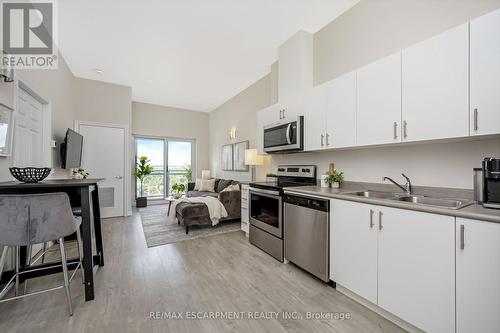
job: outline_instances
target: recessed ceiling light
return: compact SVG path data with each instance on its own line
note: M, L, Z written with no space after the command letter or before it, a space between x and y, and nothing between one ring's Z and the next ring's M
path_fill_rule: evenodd
M98 68L96 68L92 69L98 74L102 74L103 72L103 70Z

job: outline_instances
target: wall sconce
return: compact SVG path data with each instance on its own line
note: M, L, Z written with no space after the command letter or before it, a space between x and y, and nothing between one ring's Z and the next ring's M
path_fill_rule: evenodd
M229 136L230 140L232 140L236 139L236 128L234 127L232 128L231 128L229 132Z

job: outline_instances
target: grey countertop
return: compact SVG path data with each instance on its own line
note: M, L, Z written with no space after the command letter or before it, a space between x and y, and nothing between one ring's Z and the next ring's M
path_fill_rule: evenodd
M286 193L306 194L328 198L338 199L370 204L411 210L451 216L500 223L500 210L494 209L488 209L476 204L471 205L457 210L446 208L402 202L384 199L370 198L347 195L346 193L360 190L364 190L368 188L360 186L356 188L352 187L348 188L324 188L317 186L291 187L285 188Z

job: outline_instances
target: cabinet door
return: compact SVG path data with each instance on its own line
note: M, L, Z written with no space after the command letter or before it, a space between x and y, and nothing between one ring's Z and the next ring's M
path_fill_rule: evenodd
M351 72L328 82L325 85L327 100L327 138L325 138L325 146L332 148L336 148L356 146L356 72Z
M495 134L500 133L500 26L500 9L478 18L470 22L470 113L471 135L476 135Z
M382 207L380 221L382 228L379 232L378 293L378 305L406 321L427 332L451 333L455 331L455 217Z
M279 122L279 109L280 111L279 105L275 104L258 112L257 115L257 149L259 154L266 154L263 149L263 139L264 134L263 127L270 124Z
M346 201L338 200L331 200L330 225L330 279L373 303L377 303L377 231L375 225L370 225L371 217L375 218L373 207L369 205Z
M320 85L312 89L306 98L304 118L304 151L310 151L319 150L325 148L325 135L326 127L325 123L326 119L326 100L325 85Z
M500 273L500 224L457 218L456 229L457 248L456 257L456 268L457 333L470 333L477 332L488 333L499 332L500 326L500 285L499 281ZM462 231L463 233L463 249L462 245Z
M468 54L468 25L464 24L406 49L402 51L402 111L403 129L403 141L415 141L468 136L469 131L468 92L468 67L469 63Z
M401 129L400 125L401 121L401 51L366 66L357 71L357 145L367 145L393 143L401 141Z

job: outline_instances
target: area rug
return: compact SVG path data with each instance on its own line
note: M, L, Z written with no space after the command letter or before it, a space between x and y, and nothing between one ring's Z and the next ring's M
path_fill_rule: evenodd
M172 223L167 221L167 215L168 205L152 205L145 208L138 209L141 219L146 242L148 247L154 247L177 242L222 234L241 230L241 222L237 221L221 222L215 226L208 225L204 226L194 226L189 229L189 233L186 235L184 226L176 224L177 222Z

